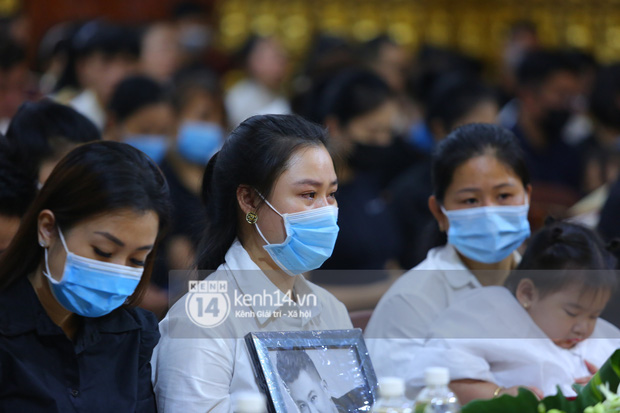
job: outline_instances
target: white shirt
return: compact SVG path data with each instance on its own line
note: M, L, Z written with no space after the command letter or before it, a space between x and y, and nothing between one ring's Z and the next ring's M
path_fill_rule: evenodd
M536 324L514 297L510 291L503 287L486 287L468 293L439 316L434 322L424 347L416 349L414 354L416 369L410 370L407 383L410 390L424 386L424 369L433 366L448 367L451 380L468 379L488 381L507 388L520 385L534 386L542 390L546 396L556 394L558 385L566 396L575 396L571 386L577 378L589 376L585 359L599 368L620 345L620 330L604 320L598 319L592 336L570 349L564 349L554 344Z
M106 116L105 111L101 106L94 92L90 90L85 90L70 101L70 106L74 108L78 112L86 117L94 123L101 132L104 128L106 123Z
M291 114L290 104L284 97L277 94L258 83L250 79L245 79L234 85L227 94L225 98L225 103L229 119L230 125L233 129L246 119L254 115L265 114Z
M378 377L387 376L395 376L405 379L411 370L417 368L412 362L411 352L417 347L422 346L432 324L442 311L470 290L482 287L476 277L460 259L455 248L450 243L430 250L425 260L397 280L380 300L364 333L369 352ZM513 254L516 261L520 261L520 256L516 250Z
M159 412L232 412L231 394L246 391L259 391L249 354L243 338L247 332L349 329L352 325L345 306L327 291L305 280L302 275L297 275L293 291L295 296L317 295L316 305L310 300L301 305L291 302L278 307L278 300L271 305L265 301L263 305L233 306L229 317L218 328L201 328L190 320L185 309L188 293L174 305L160 324L161 339L153 354L153 382ZM228 281L228 290L235 289L242 294L260 294L264 291L281 297L285 296L267 277L252 260L237 239L225 255L225 262L207 280ZM298 314L307 313L309 317L288 317L287 309L298 310ZM252 317L235 317L235 311L256 312ZM275 317L264 314L282 309L282 316Z

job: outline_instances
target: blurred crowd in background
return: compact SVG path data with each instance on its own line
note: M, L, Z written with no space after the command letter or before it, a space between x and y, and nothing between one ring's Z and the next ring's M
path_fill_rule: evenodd
M485 61L449 48L423 44L413 52L387 33L362 42L317 31L303 57L294 61L277 36L250 35L234 53L222 50L212 41L217 29L210 8L198 3L180 2L170 9L168 18L134 26L103 19L63 22L48 29L36 46L36 58L31 58L32 40L28 35L28 15L22 12L0 22L0 129L5 136L0 149L0 251L5 249L30 201L60 158L77 145L99 139L122 141L134 145L156 160L169 181L174 207L174 222L159 252L151 287L143 305L162 316L168 307L168 270L191 268L206 218L199 197L204 167L232 129L249 116L268 113L296 113L327 128L338 174L339 236L333 255L311 279L329 289L352 310L372 308L396 277L422 260L428 250L428 231L434 223L427 204L432 190L430 156L437 142L458 126L472 122L499 123L514 132L526 153L533 184L530 219L533 229L541 227L546 216L572 219L600 231L607 240L620 235L620 63L601 63L587 50L544 47L534 22L517 20L503 33L500 68L492 77Z

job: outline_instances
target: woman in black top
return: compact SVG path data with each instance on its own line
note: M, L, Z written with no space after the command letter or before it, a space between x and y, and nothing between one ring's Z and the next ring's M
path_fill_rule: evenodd
M155 316L146 311L135 307L148 285L157 238L166 222L168 206L168 187L160 171L151 159L129 145L113 142L97 142L78 147L67 155L56 167L26 214L14 239L0 259L0 411L41 412L155 412L156 408L150 378L150 361L152 350L159 338Z

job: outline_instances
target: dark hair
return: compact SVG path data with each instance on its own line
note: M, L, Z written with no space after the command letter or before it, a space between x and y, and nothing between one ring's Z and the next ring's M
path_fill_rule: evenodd
M3 290L19 279L26 276L37 268L43 258L43 250L38 244L38 217L41 210L48 209L53 212L58 227L66 231L88 218L122 209L128 208L138 211L154 211L159 217L159 238L168 222L169 200L168 186L161 172L153 161L141 152L127 144L108 141L103 141L81 145L65 156L55 168L24 217L18 231L9 247L0 258L0 290ZM155 248L147 258L143 277L133 295L129 298L128 303L133 304L138 303L148 285L156 251Z
M484 102L493 102L497 103L497 99L492 89L477 78L464 76L459 74L449 74L438 80L431 91L426 110L426 122L428 126L434 121L439 121L444 129L448 132L452 130L460 119L467 115L479 105Z
M144 107L166 101L167 97L165 89L159 83L147 76L138 75L125 78L117 85L111 97L108 108L115 116L117 121L122 122Z
M526 54L517 69L516 76L519 86L524 87L539 87L544 83L552 76L560 72L566 72L577 75L578 70L576 66L566 53L558 51L546 50L532 51Z
M26 62L26 53L23 47L17 43L8 36L4 36L0 41L0 70L7 71L13 68L18 65Z
M140 44L139 33L135 28L117 25L97 20L93 20L83 25L76 33L73 40L78 57L86 57L96 53L101 53L107 57L112 57L120 55L137 58L140 54Z
M12 161L9 157L10 153L7 148L7 143L4 141L0 141L0 215L15 217L22 217L35 196L37 191L35 181Z
M77 62L96 53L100 53L107 58L119 56L125 56L136 60L140 54L140 37L137 29L121 26L97 20L93 20L70 29L66 46L67 60L63 71L53 91L59 91L66 87L81 88L76 71Z
M6 137L12 157L17 165L33 179L37 179L41 164L44 160L53 159L60 156L68 144L80 144L101 139L101 134L95 125L87 118L72 108L52 101L45 99L38 102L26 102L22 104L11 121L7 130Z
M281 350L276 352L276 361L278 373L280 377L287 387L298 379L301 372L304 371L315 378L320 382L322 379L315 365L307 353L303 350L299 349L299 350L294 349L292 350Z
M432 171L433 193L438 201L442 202L446 191L452 181L455 170L468 160L481 155L489 154L495 157L512 170L520 179L524 187L530 183L530 179L523 152L514 134L505 128L494 124L486 124L474 123L459 127L452 132L438 144L433 156L432 165Z
M589 290L604 289L613 293L617 288L618 284L617 272L613 271L616 264L616 259L606 248L603 242L595 232L582 226L565 222L558 221L548 224L536 233L531 239L519 265L509 276L505 282L505 286L514 294L521 280L530 279L542 295L552 293L572 284L577 284Z
M530 183L530 179L525 160L524 154L514 134L501 126L490 124L471 123L457 128L438 144L432 158L432 177L433 193L439 203L443 203L445 192L452 182L455 170L465 162L475 157L487 154L494 156L503 164L510 168L520 179L524 187ZM431 240L426 250L440 245L444 245L447 241L446 234L438 231L433 222L433 235L426 238Z
M190 100L194 93L198 92L202 92L211 96L215 101L226 118L226 110L224 105L223 94L218 77L213 71L204 68L188 67L180 70L174 74L172 84L172 90L170 96L171 103L176 112L180 112Z
M393 93L387 83L377 75L367 70L350 70L342 73L334 78L326 86L321 101L322 114L321 121L323 121L330 116L334 116L341 126L345 126L356 117L369 113L378 108L388 100L393 97Z
M597 74L590 97L590 113L602 124L620 131L620 63L616 63L602 68Z
M237 214L239 209L236 194L237 188L241 185L247 185L257 190L266 197L270 196L273 186L278 178L288 167L289 158L300 149L315 146L327 146L326 132L318 125L310 122L296 115L258 115L249 118L243 122L229 135L220 151L209 161L203 177L202 192L202 199L206 207L207 225L198 255L197 264L198 269L215 269L224 262L224 256L238 234Z

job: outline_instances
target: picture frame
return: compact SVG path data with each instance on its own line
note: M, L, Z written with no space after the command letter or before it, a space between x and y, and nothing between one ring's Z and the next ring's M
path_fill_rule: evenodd
M340 330L271 332L260 332L248 333L245 338L257 380L268 400L267 406L270 413L305 413L313 405L313 411L336 412L369 412L377 398L378 390L377 379L360 329Z

